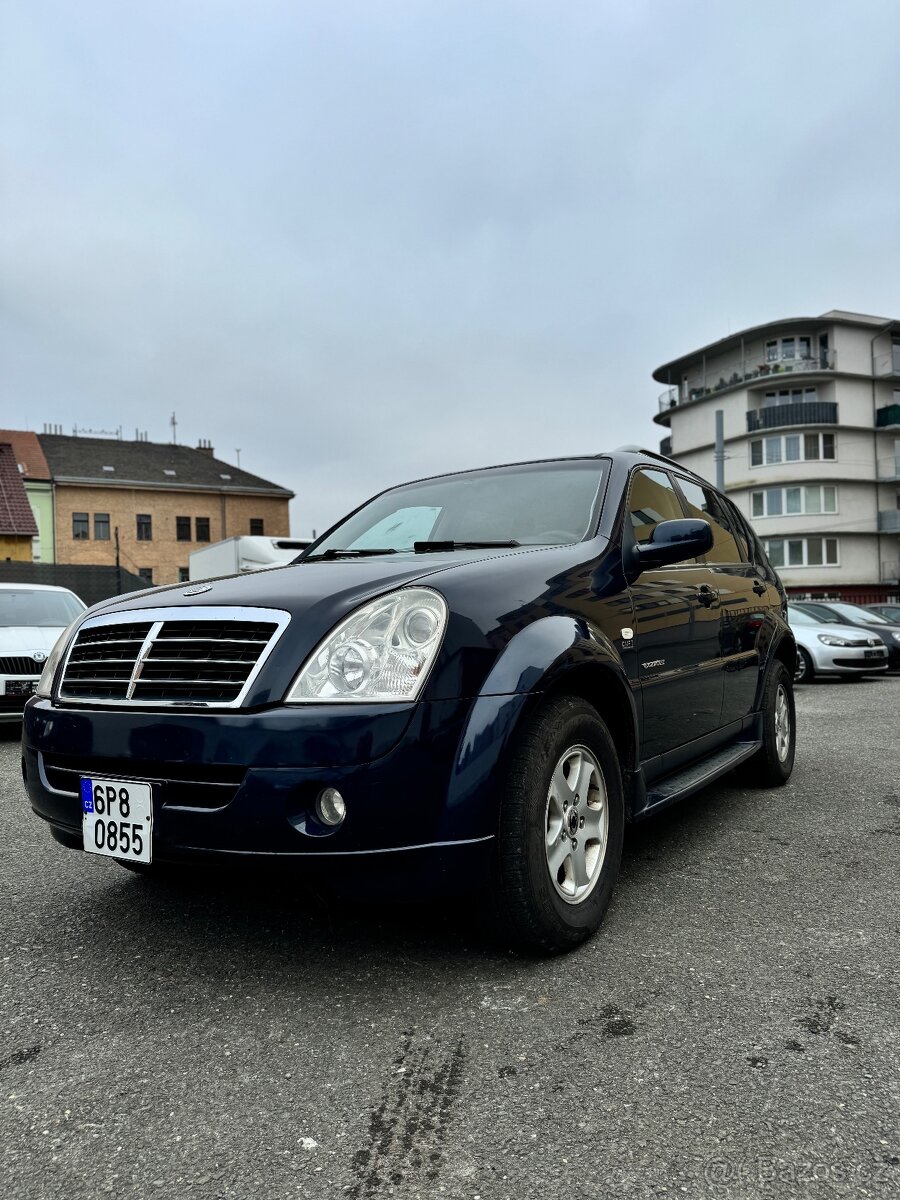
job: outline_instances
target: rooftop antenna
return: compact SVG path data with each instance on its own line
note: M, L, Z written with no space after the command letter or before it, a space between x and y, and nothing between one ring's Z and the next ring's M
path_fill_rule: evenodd
M240 467L240 459L241 449L236 447L235 452L237 460L236 466Z
M173 410L170 420L170 424L172 428L172 440L173 444L176 444L177 421L175 412Z

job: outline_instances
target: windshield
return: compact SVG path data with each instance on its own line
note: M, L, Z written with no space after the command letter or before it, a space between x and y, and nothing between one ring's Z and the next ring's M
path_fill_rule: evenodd
M412 551L417 543L440 542L439 549L453 549L455 543L496 543L528 545L558 545L579 542L591 532L596 518L597 501L606 463L593 459L506 467L460 474L401 486L374 499L335 528L312 552L310 559L339 550L374 551Z
M805 625L813 625L822 623L820 619L816 618L805 612L789 604L788 609L789 622L792 624Z
M835 604L833 607L837 613L844 616L853 622L861 621L872 624L886 624L888 623L884 618L861 607L850 604Z
M24 589L0 591L0 627L18 626L23 627L65 627L84 610L84 605L72 594L65 592L43 591Z

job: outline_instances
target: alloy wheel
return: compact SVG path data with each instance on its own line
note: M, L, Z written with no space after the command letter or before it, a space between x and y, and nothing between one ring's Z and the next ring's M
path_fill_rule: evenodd
M592 892L600 876L606 852L609 818L606 789L602 771L596 756L583 744L569 748L562 754L554 769L548 791L545 818L545 848L547 865L556 893L569 904L579 904Z

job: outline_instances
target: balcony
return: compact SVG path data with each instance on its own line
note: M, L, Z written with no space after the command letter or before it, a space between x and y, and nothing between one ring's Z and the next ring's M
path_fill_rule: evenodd
M788 426L827 425L834 425L838 423L837 403L822 401L801 401L783 405L776 405L747 411L747 423L748 433Z
M900 507L895 509L881 510L878 514L878 533L900 534Z
M759 361L748 353L744 358L717 374L716 371L706 372L694 380L689 380L682 389L670 387L659 396L659 413L663 414L678 406L698 401L756 380L779 381L788 376L805 375L832 372L837 368L835 350L824 350L820 353L807 357L782 358L776 361Z
M893 455L878 459L877 464L877 478L879 482L886 483L900 482L900 453Z
M895 403L883 407L877 410L876 417L876 427L880 429L900 429L900 404Z
M873 374L878 378L900 378L900 344L894 344L889 351L875 356L873 362Z

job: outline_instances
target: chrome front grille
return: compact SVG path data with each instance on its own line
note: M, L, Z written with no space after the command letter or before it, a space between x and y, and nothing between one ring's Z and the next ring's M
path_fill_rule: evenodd
M215 706L236 707L243 701L252 682L290 618L286 612L264 609L174 609L142 610L142 621L135 621L133 613L94 617L81 626L67 657L58 694L60 699L109 704Z
M0 657L0 674L26 676L39 676L43 669L43 661L37 663L31 655L23 656L6 656Z

